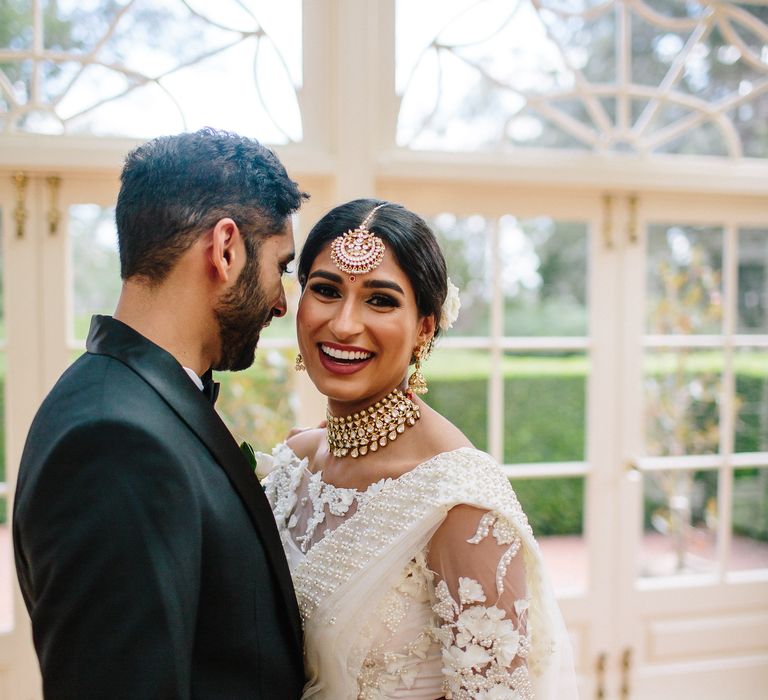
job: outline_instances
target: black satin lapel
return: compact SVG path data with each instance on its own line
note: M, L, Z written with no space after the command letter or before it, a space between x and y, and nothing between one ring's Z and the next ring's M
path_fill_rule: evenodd
M93 316L86 349L91 353L108 355L124 363L151 385L164 400L203 442L227 475L250 515L283 593L292 629L298 645L302 647L300 618L290 573L272 512L263 490L254 473L228 429L203 393L196 388L180 364L168 353L126 325L110 317Z

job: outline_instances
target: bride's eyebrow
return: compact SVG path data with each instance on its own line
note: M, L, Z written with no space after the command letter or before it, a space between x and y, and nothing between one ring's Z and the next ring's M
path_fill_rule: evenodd
M366 288L378 288L389 289L398 292L403 295L405 295L404 290L396 283L392 281L386 280L378 280L375 279L371 280L367 280L362 284Z
M341 284L343 280L341 276L334 273L328 272L324 270L316 270L308 275L308 280L318 277L323 278L336 283Z

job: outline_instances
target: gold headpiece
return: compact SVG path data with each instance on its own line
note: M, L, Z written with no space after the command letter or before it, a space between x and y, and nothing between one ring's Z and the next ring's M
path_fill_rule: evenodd
M386 205L386 203L377 206L368 214L359 227L353 230L349 230L341 236L336 238L331 245L331 257L333 261L340 270L350 275L350 280L355 281L355 275L368 273L377 268L383 260L385 249L382 239L372 233L367 227L376 211Z

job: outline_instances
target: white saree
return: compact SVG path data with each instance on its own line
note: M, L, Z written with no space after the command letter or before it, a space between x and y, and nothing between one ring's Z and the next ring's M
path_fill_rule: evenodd
M396 479L381 480L362 492L328 485L283 443L275 448L271 457L259 454L259 470L272 469L264 482L291 569L304 625L307 683L302 697L317 700L381 700L393 698L475 700L569 700L577 697L569 641L531 529L506 476L490 456L469 447L439 454Z

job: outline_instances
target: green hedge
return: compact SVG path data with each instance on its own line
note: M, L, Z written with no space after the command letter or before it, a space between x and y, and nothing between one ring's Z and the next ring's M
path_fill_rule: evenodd
M584 375L508 377L504 383L505 414L504 419L504 462L509 463L523 463L565 461L580 461L584 459L585 440L584 436L586 387ZM581 534L584 508L584 479L580 477L512 480L512 484L522 505L538 535ZM487 450L487 378L466 380L429 380L429 393L424 397L429 405L456 424L479 449Z
M6 481L6 466L5 461L6 457L5 442L5 377L0 374L0 481ZM0 498L0 524L4 524L7 519L7 502L6 498Z
M585 416L586 380L584 374L568 371L561 375L546 372L508 377L504 383L505 414L504 419L504 462L509 463L527 463L561 461L579 461L585 458ZM584 478L514 480L513 486L538 535L563 534L578 534L582 532L584 498ZM457 425L478 448L487 450L487 376L469 379L435 378L429 379L429 393L424 397L430 405ZM768 393L768 376L746 370L736 377L737 392L741 396L735 449L740 452L756 452L768 449L768 437L764 428L765 397ZM768 542L768 493L765 493L758 517L753 503L750 517L741 517L747 507L737 507L734 517L734 531ZM695 474L695 488L700 497L693 514L695 524L704 521L707 501L716 494L717 472L706 471ZM655 498L649 489L644 504L645 526L649 529L652 514L665 506L663 500ZM737 479L746 478L755 471L742 470L735 475ZM555 367L559 359L551 357L550 362Z

